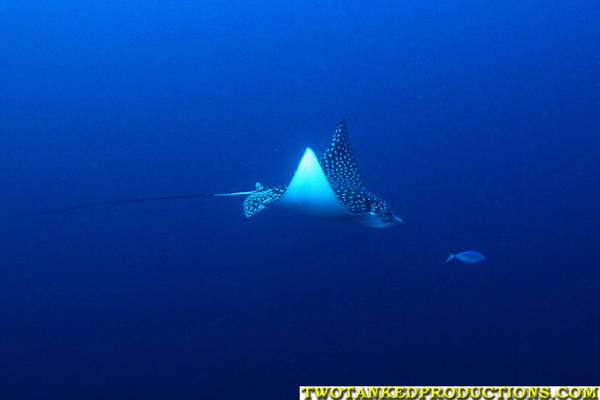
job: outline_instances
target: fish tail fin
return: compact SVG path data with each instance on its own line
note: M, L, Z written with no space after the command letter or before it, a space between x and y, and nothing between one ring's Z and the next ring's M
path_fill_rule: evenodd
M446 261L446 263L447 263L452 260L455 256L454 254L450 254Z

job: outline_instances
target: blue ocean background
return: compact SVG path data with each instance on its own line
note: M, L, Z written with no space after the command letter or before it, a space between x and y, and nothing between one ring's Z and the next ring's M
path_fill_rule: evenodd
M600 4L596 1L411 1L407 2L317 1L65 1L0 2L0 253L0 397L6 399L297 398L299 385L593 384L599 380L600 335L599 256L600 216ZM55 215L36 215L42 211L101 201L154 196L251 190L257 181L272 185L288 183L306 145L324 152L338 120L344 118L367 188L387 200L405 224L382 230L270 210L247 220L241 211L242 198L180 200L96 208ZM449 253L477 249L488 257L481 264L444 263Z

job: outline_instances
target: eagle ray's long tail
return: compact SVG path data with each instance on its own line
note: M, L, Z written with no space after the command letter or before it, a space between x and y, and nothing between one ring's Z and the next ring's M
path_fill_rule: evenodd
M249 191L224 193L199 194L181 195L170 196L150 197L133 199L117 200L94 203L80 205L66 208L43 211L38 215L44 215L57 214L84 209L106 206L131 203L139 203L151 201L186 199L207 198L234 196L249 195L254 193L258 190Z

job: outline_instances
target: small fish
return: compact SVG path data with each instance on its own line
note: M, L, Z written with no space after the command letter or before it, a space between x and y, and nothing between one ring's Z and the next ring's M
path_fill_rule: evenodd
M446 262L448 262L455 258L459 259L461 261L469 263L477 263L485 260L486 258L483 254L477 251L465 251L458 254L450 254Z

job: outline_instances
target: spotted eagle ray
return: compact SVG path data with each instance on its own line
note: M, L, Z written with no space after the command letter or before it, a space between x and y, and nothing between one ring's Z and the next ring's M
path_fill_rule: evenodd
M340 220L357 223L371 227L382 228L388 227L401 223L403 220L393 214L388 203L366 189L362 181L361 175L348 139L345 120L341 120L337 125L330 145L319 161L314 151L308 146L289 185L275 186L266 186L257 182L255 190L240 192L183 195L110 201L84 205L46 212L48 214L107 205L158 200L248 195L243 204L244 215L249 218L263 210L270 208L283 208L322 218Z

